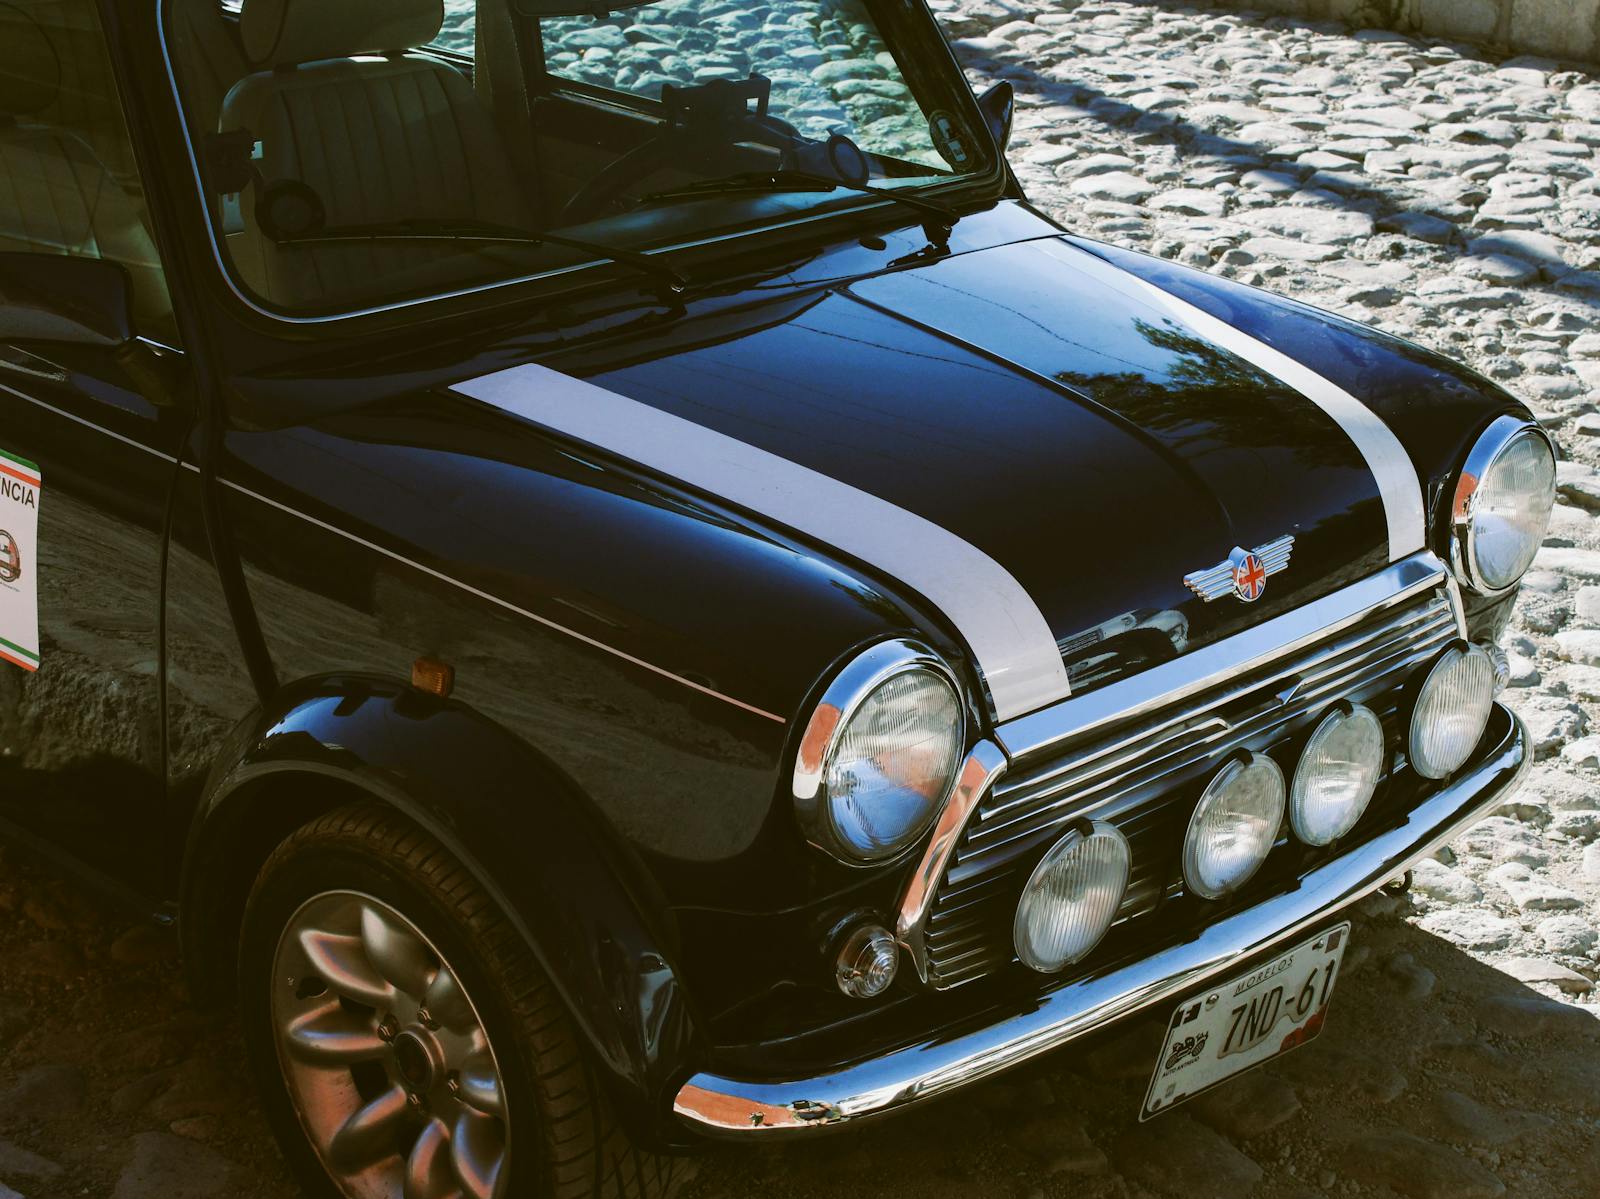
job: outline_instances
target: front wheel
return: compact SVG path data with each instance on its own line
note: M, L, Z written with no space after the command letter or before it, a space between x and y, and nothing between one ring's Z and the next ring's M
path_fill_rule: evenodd
M291 835L267 860L249 897L242 930L239 964L241 1013L247 1046L275 1133L307 1192L325 1199L591 1199L663 1199L677 1189L685 1163L636 1150L617 1125L560 1001L524 942L470 874L434 840L387 809L366 805L334 810Z

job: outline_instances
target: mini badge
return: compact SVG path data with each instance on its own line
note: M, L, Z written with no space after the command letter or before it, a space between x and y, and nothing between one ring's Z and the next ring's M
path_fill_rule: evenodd
M1192 573L1185 577L1184 583L1206 602L1211 603L1229 594L1246 603L1255 603L1265 592L1267 578L1288 568L1295 540L1292 535L1283 537L1252 550L1236 547L1227 560L1209 569Z
M1238 598L1247 603L1252 603L1259 599L1265 590L1267 574L1261 559L1255 553L1245 551L1241 548L1235 550L1231 556L1234 590Z
M37 599L37 526L41 492L41 471L35 463L0 449L0 658L31 672L37 670L40 662Z

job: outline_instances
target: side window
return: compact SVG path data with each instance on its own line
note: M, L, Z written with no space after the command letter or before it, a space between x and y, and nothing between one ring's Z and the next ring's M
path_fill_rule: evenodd
M115 86L95 0L26 0L21 5L0 0L0 252L30 252L101 258L123 264L132 276L137 316L143 329L170 337L171 305L153 240L128 131Z
M444 0L444 20L440 33L432 44L442 49L470 56L474 55L476 0Z
M440 33L431 44L438 48L472 57L475 47L475 32L476 0L444 0L444 19ZM222 12L231 19L237 19L243 10L244 0L217 0Z

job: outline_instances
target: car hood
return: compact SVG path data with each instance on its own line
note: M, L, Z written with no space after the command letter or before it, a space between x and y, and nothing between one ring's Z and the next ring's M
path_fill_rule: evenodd
M1217 640L1382 568L1395 551L1380 482L1344 423L1278 377L1174 318L1155 296L1103 285L1107 261L1062 239L1048 238L992 247L703 320L685 319L661 334L548 359L543 366L639 405L635 412L673 418L616 451L716 495L721 488L715 462L687 475L653 449L686 429L706 431L712 458L753 446L765 464L796 464L800 504L763 513L759 489L724 496L793 531L827 542L835 557L950 611L940 596L962 586L966 566L931 555L921 569L902 552L887 566L857 541L808 529L803 505L807 478L873 498L859 518L870 523L889 505L962 541L1015 582L1038 610L1075 693ZM1295 538L1287 564L1250 604L1229 593L1206 603L1184 578L1286 537ZM496 386L461 389L505 406L507 395L527 400L524 416L607 450L606 435L565 426L532 403L545 383L510 370ZM628 437L626 412L612 432Z

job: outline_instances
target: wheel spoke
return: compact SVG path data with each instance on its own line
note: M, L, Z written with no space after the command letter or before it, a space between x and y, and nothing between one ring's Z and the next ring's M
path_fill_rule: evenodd
M400 1152L399 1133L414 1119L404 1089L395 1085L355 1112L333 1136L329 1145L329 1158L339 1168L348 1171L359 1170Z
M426 946L413 934L390 920L368 903L361 908L361 938L368 958L374 968L395 988L413 997L419 997L424 993L436 970L437 962Z
M305 929L298 934L300 945L314 972L336 993L358 1003L377 1009L384 1009L391 1005L395 989L373 969L361 936L330 933L319 929Z
M454 1032L467 1033L476 1028L477 1022L469 1002L454 975L447 967L441 966L428 986L424 999L424 1003L430 1014L446 1028Z
M448 1130L442 1121L435 1119L427 1126L419 1137L407 1161L403 1187L403 1199L444 1199L459 1194L451 1166L451 1156Z
M463 1192L470 1199L493 1199L504 1157L503 1131L498 1121L463 1107L456 1121L451 1141L454 1170Z
M461 1100L483 1114L503 1118L505 1114L499 1079L492 1059L488 1053L480 1051L464 1060L459 1071L460 1096Z
M312 1065L327 1066L348 1065L378 1058L386 1052L387 1046L369 1022L347 1010L335 1001L326 1004L294 1020L283 1033L290 1051L297 1059Z
M273 962L270 1002L284 1078L320 1159L345 1195L382 1195L394 1199L500 1199L508 1186L508 1103L487 1033L462 982L426 935L403 912L370 895L335 889L307 899L285 926Z

